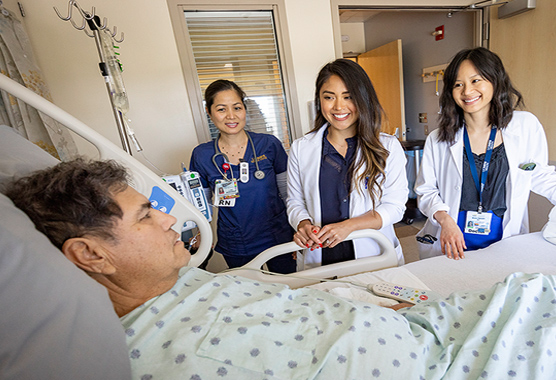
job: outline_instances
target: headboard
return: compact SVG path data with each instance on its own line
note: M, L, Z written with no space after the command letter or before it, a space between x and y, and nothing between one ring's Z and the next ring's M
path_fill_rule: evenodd
M123 329L104 288L71 263L46 237L35 229L31 220L4 195L5 184L13 179L57 163L57 160L6 126L0 126L0 343L0 379L129 379L131 375L129 358Z

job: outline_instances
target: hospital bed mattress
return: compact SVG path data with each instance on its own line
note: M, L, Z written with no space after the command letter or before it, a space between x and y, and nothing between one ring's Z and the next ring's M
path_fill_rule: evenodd
M446 296L457 290L471 290L487 288L498 282L503 281L507 275L517 272L530 273L556 274L556 246L545 240L540 232L515 236L502 240L484 249L466 252L465 259L455 260L442 256L422 260L402 266L418 278L432 290Z

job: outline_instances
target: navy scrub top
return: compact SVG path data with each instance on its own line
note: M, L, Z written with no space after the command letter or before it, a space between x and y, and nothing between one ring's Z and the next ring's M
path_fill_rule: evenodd
M266 249L276 245L293 241L293 231L289 224L287 217L285 203L280 197L276 180L276 175L287 171L287 155L280 141L273 135L248 132L252 139L258 158L259 169L265 172L265 179L257 180L254 176L256 169L251 143L247 144L244 160L249 161L249 180L246 184L239 181L239 165L230 165L233 177L237 179L239 194L234 207L222 207L218 208L217 239L216 251L226 256L255 256ZM220 170L213 164L212 158L215 153L214 141L198 145L193 151L190 162L190 170L200 174L203 187L210 187L214 194L216 180L222 179L221 171L224 160L222 154L215 158ZM225 174L231 179L230 171Z

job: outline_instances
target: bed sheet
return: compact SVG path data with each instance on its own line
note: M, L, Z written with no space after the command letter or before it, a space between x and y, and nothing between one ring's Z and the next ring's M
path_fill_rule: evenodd
M547 275L556 275L556 245L550 243L543 238L540 232L510 237L502 240L486 248L474 251L467 252L464 260L454 260L441 256L427 259L407 264L403 267L426 284L431 290L444 296L449 296L453 291L466 290L476 290L488 288L498 282L502 281L509 275L516 272L531 273L541 273Z

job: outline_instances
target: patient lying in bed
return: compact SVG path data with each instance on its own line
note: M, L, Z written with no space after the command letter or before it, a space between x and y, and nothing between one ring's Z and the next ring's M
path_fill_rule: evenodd
M193 379L212 379L221 377L235 379L338 379L361 378L412 379L484 379L517 378L530 379L553 378L556 370L556 336L554 332L556 309L555 278L538 275L513 275L503 284L487 291L453 296L441 302L433 302L397 312L377 306L343 299L312 289L291 290L283 285L257 283L247 279L213 275L195 268L187 268L171 291L153 299L121 318L126 330L134 378Z
M134 379L212 379L221 377L234 379L309 378L334 379L361 378L429 379L510 378L553 378L556 371L556 317L556 278L552 276L516 274L489 290L450 296L446 299L396 311L365 303L347 300L313 289L292 290L282 285L259 283L238 277L214 275L196 268L183 268L190 256L171 228L176 219L151 208L147 199L126 185L125 171L114 163L89 163L77 161L59 165L12 184L7 194L72 262L106 287L115 309L124 325Z

